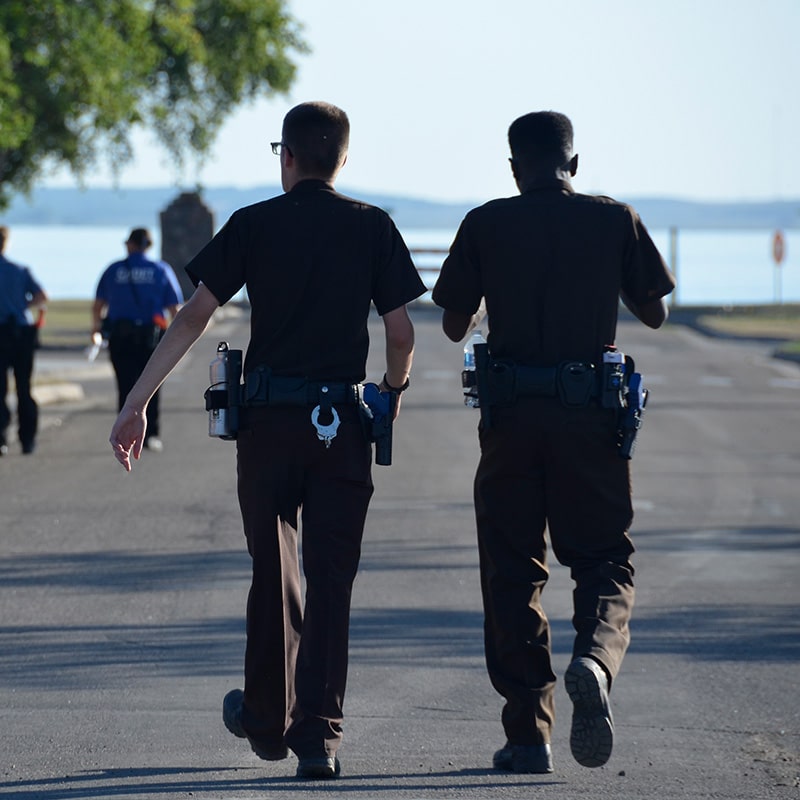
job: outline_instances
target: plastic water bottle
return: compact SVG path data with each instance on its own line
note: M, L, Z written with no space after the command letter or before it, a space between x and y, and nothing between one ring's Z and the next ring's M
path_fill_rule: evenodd
M475 370L475 363L474 348L476 344L484 344L486 341L481 330L477 329L472 335L465 344L463 350L464 356L462 376L462 381L464 400L465 406L479 408L479 403Z
M92 344L85 348L84 353L89 362L94 362L97 358L102 348L108 345L107 344L99 332L95 332L92 336Z

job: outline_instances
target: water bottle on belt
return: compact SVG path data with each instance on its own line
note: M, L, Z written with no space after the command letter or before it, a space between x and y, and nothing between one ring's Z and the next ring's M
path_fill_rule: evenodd
M209 436L228 440L235 439L238 431L238 402L231 403L231 389L236 389L241 376L241 350L231 350L227 342L222 341L218 344L215 358L211 361L209 370L210 386L206 393L206 400L209 417Z
M476 344L485 344L486 342L481 330L476 330L465 344L463 349L464 357L462 376L462 382L464 401L465 406L469 407L478 408L479 404L475 366L475 361L474 348Z

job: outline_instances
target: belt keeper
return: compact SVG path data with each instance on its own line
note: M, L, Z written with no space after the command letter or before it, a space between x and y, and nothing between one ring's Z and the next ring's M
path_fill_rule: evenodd
M207 389L204 395L206 411L223 409L228 407L228 391L226 387L225 389Z
M317 403L320 409L320 413L327 419L330 415L332 404L329 388L327 385L323 384L319 388L317 396L318 398Z

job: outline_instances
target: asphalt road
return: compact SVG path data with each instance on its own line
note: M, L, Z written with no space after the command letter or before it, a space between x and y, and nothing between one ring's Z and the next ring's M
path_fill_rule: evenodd
M355 586L342 779L327 784L296 781L294 761L263 763L221 725L221 697L241 683L248 566L235 498L234 445L207 438L202 395L217 339L245 344L243 322L228 318L208 333L163 388L163 454L145 453L129 476L113 460L107 438L114 416L113 384L106 362L87 367L73 354L41 354L40 373L64 374L82 390L44 407L38 452L23 458L16 447L0 464L0 795L27 799L96 798L526 798L797 798L800 794L800 590L797 575L800 564L800 367L769 358L767 346L707 338L677 325L653 332L632 323L621 324L619 345L634 356L653 393L634 460L637 596L632 645L612 694L616 724L615 752L607 766L589 771L572 762L568 746L570 704L559 687L553 776L518 776L492 772L491 753L503 743L499 700L485 676L471 485L477 454L477 412L463 407L459 395L460 347L443 339L434 312L418 311L416 366L396 429L393 467L375 467L376 492L367 523L361 572ZM566 570L554 564L544 600L553 626L555 667L560 676L570 657L571 585ZM377 323L372 379L380 378L382 341Z

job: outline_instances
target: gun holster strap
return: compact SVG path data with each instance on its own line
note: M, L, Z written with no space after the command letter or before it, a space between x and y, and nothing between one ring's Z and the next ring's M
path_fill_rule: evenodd
M312 406L321 405L328 408L332 405L341 404L359 404L358 384L338 382L310 381L301 377L276 376L265 368L259 368L246 375L242 392L242 404L249 407L280 406Z

